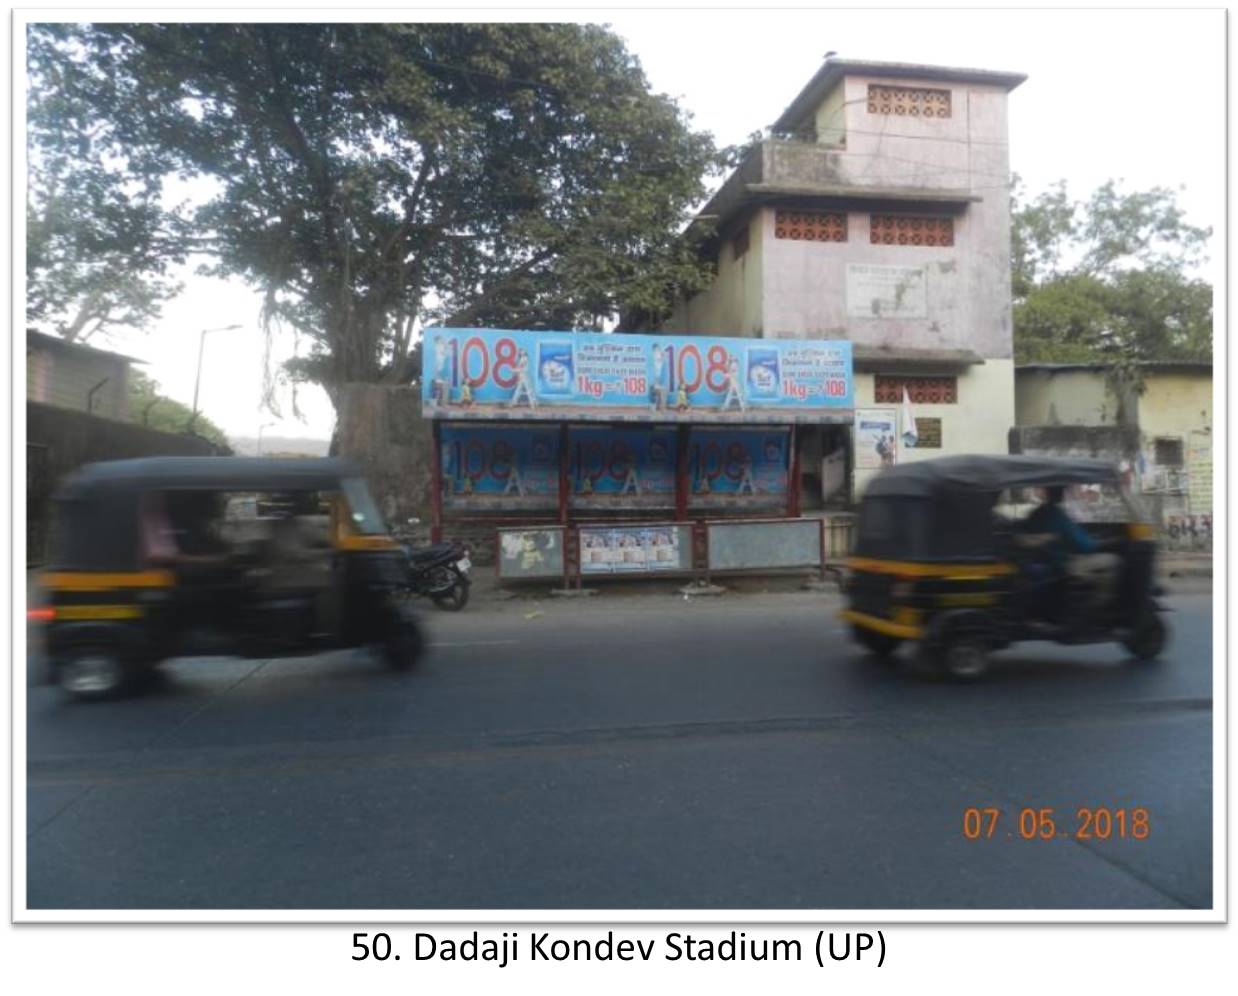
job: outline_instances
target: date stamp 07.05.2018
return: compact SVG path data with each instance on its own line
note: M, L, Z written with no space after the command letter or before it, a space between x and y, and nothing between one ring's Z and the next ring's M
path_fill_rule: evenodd
M1051 807L1023 807L1017 810L1006 811L996 807L967 807L962 813L962 834L966 839L975 841L995 839L1048 840L1065 839L1102 841L1120 839L1146 840L1151 835L1151 821L1148 809L1144 807L1081 806L1071 812L1061 813Z

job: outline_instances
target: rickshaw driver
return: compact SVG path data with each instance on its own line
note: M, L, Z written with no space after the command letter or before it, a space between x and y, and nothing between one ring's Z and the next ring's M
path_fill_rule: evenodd
M1020 529L1025 544L1044 551L1054 582L1068 577L1085 581L1094 592L1094 604L1101 604L1108 598L1122 559L1115 553L1103 551L1090 534L1071 518L1062 505L1065 490L1062 485L1044 488L1044 500L1023 520ZM1060 613L1065 593L1063 585L1054 583L1045 600L1045 606L1051 616ZM1034 580L1046 580L1035 576L1035 565L1031 565Z

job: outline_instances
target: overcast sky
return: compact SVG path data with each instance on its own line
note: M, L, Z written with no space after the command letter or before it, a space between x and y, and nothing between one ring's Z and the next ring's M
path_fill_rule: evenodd
M1109 178L1123 179L1127 189L1181 185L1180 201L1193 224L1213 226L1213 260L1208 275L1216 281L1224 235L1225 129L1225 15L1224 11L910 10L856 11L793 11L696 9L670 12L609 11L581 12L575 19L611 23L642 62L654 90L675 96L699 129L711 131L719 144L735 143L773 122L819 67L827 50L849 59L910 62L1023 72L1029 79L1012 94L1010 105L1011 166L1035 193L1062 177L1078 199ZM257 331L258 297L241 285L190 277L184 296L168 305L161 326L153 333L114 337L110 347L144 359L166 393L189 404L192 397L199 329L240 323L244 329L209 335L202 374L201 409L230 434L253 437L265 423L267 434L328 438L334 414L323 392L309 387L300 393L306 421L294 420L286 403L283 420L258 410L262 378L262 340ZM570 13L524 10L521 19L568 19ZM495 19L495 13L452 15L454 19ZM291 356L291 342L278 342L276 353Z

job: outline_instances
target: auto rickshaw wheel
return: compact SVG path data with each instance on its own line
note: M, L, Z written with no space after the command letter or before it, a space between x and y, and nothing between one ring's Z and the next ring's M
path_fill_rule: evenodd
M1156 610L1149 608L1138 628L1130 635L1122 641L1124 646L1138 661L1149 662L1158 658L1166 643L1169 629Z
M414 620L397 616L392 622L383 646L384 657L388 666L394 670L407 670L412 668L420 657L424 643L420 628Z
M982 637L972 634L963 634L948 641L937 654L939 666L946 676L956 681L976 681L988 671L990 660L990 648Z
M122 658L114 649L98 646L81 646L68 651L56 664L57 684L69 695L82 701L94 701L106 699L119 694L131 677L131 671Z
M851 628L853 639L872 654L887 661L904 641L900 638L881 633L853 624Z

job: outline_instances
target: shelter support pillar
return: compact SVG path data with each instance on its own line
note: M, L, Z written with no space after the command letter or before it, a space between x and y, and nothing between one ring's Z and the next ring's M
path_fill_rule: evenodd
M789 475L787 494L787 515L791 517L799 517L801 513L801 464L797 426L793 424L790 428L789 437L790 458Z
M676 521L686 521L688 517L688 504L690 491L689 470L689 449L690 425L678 425L676 429L676 470L675 515Z
M558 463L558 519L559 523L566 526L568 522L569 508L569 432L567 423L561 423L559 427Z
M432 420L432 427L431 510L431 541L435 543L441 542L443 527L443 487L441 441L441 423L437 420Z

